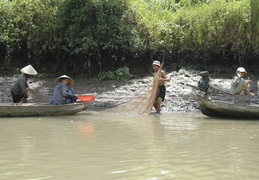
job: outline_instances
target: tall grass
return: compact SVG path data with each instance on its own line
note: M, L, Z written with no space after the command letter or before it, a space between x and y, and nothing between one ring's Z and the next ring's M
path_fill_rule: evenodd
M133 0L132 3L132 7L137 8L138 17L143 31L144 39L148 37L152 39L151 48L157 49L162 47L168 51L172 51L172 56L180 58L180 63L201 62L203 63L212 61L217 63L229 63L233 62L238 63L243 63L248 59L251 54L251 42L250 35L251 31L250 26L250 5L248 0L236 1L215 0L208 1L205 3L200 1L193 5L190 1L184 1L180 5L173 0L161 1L151 1ZM215 62L215 57L217 58Z

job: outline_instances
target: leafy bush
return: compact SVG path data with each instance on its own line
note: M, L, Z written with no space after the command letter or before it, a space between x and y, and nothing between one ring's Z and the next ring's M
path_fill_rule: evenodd
M51 74L43 72L44 73L39 73L36 75L34 76L37 78L47 78L51 77Z
M5 45L5 59L6 65L10 64L12 58L16 56L21 54L25 54L24 61L35 61L35 63L39 63L46 58L46 54L51 47L53 34L50 33L53 29L53 26L55 26L55 14L56 10L55 8L56 4L49 1L35 0L30 0L14 1L4 0L0 2L0 14L2 18L0 18L0 43ZM56 3L59 0L55 0Z
M132 76L125 68L120 68L114 71L112 71L100 72L95 79L102 80L127 80L133 77Z

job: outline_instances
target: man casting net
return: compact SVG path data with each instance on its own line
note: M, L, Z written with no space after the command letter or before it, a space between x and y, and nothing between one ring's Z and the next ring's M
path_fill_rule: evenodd
M149 114L154 105L156 110L159 114L160 110L160 105L161 103L164 99L165 93L165 89L164 82L166 81L170 81L169 77L165 74L165 72L161 70L163 67L163 62L161 65L159 61L154 61L152 65L155 72L154 75L152 83L146 89L145 91L138 96L129 101L112 108L105 111L107 113L119 114L138 115L145 115ZM160 94L162 94L161 98Z

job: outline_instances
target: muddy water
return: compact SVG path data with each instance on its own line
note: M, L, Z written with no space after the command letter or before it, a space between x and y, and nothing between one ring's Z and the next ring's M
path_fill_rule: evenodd
M7 180L95 180L160 180L169 179L186 180L190 179L195 180L216 180L259 179L259 121L240 121L208 118L198 113L171 113L158 115L140 116L119 116L105 115L94 112L84 112L73 116L53 117L7 118L0 118L0 179Z

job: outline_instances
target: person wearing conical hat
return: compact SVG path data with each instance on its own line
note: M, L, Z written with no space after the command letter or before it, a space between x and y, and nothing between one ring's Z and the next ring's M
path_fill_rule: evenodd
M72 87L73 83L74 85L74 80L68 76L67 75L63 75L59 77L55 80L55 82L56 86L55 86L53 94L53 98L51 104L56 105L66 104L76 102L77 98L78 97L74 95L74 91Z
M230 92L234 94L239 94L243 92L244 92L244 95L249 95L254 96L254 93L250 92L249 89L248 84L253 82L249 80L248 81L242 78L247 74L247 73L245 69L246 68L240 67L239 67L236 72L237 76L235 76L231 83L231 85Z
M17 103L21 102L21 99L24 102L26 102L26 100L28 97L28 90L29 86L27 82L29 78L35 75L37 75L37 71L30 65L28 65L21 69L21 73L17 79L17 80L14 85L13 85L11 89L11 93L13 101L13 103Z

